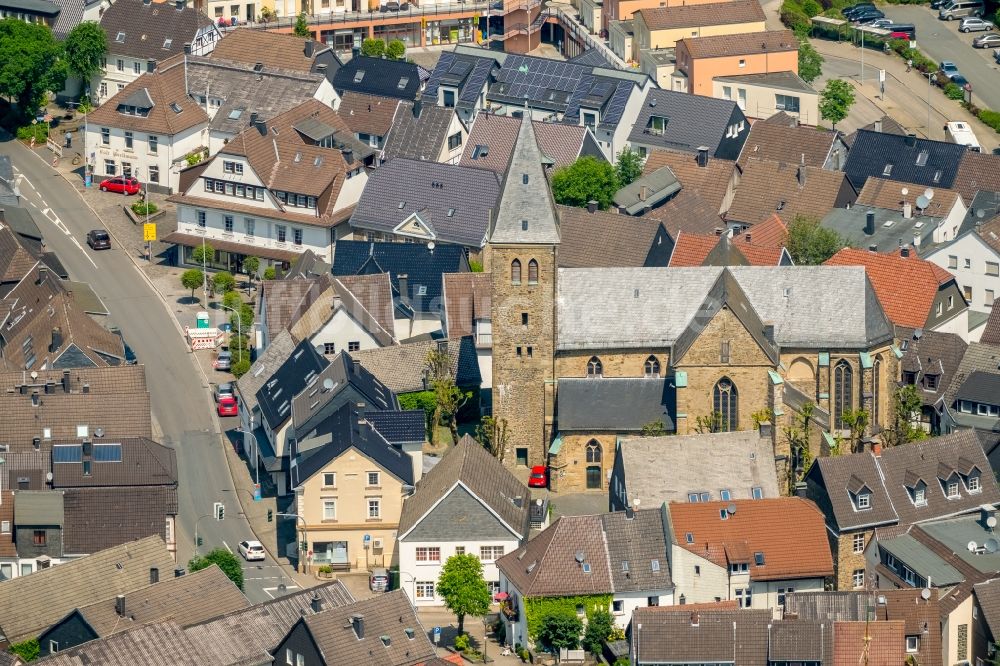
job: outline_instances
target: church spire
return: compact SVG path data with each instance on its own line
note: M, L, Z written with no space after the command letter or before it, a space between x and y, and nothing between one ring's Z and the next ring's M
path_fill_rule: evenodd
M490 242L496 244L556 244L560 242L560 236L558 218L543 168L543 155L538 145L529 112L525 111L523 116L507 173L504 179L498 213L491 233Z

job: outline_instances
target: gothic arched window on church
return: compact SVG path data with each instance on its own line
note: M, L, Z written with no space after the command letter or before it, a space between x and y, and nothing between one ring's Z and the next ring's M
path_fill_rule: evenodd
M588 361L587 368L587 376L592 378L595 377L601 377L603 374L603 365L601 361L598 357L594 356Z
M512 284L517 285L521 284L521 263L518 259L514 259L511 264L511 280Z
M530 259L528 266L528 284L538 284L538 262L534 259Z
M655 356L649 356L645 362L644 367L644 373L646 377L657 378L660 376L660 364L658 360Z
M586 455L586 463L602 463L602 447L598 441L593 439L587 444Z
M844 359L836 364L834 371L834 424L837 429L845 429L844 412L853 409L853 370L850 364Z
M738 427L738 391L734 383L727 377L723 377L716 383L713 393L713 403L715 415L718 419L718 429L725 432L736 431Z

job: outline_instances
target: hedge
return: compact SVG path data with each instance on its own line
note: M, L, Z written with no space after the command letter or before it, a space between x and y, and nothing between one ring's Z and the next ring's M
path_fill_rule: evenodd
M558 597L537 597L524 599L524 611L529 635L532 640L536 639L544 617L554 614L571 615L575 616L579 606L583 606L588 619L595 610L610 610L613 595L607 594L605 595L593 595Z
M980 121L994 129L995 131L1000 132L1000 112L994 111L987 109L980 109L977 115Z

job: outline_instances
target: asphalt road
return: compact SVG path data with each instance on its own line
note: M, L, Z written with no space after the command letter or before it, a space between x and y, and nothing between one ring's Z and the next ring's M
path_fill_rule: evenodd
M0 154L9 154L20 182L21 193L43 233L47 246L56 252L74 280L89 282L110 310L109 325L118 325L144 367L154 413L163 433L162 442L177 450L180 512L177 538L179 566L185 564L194 552L194 533L197 520L198 531L203 539L202 552L221 546L236 552L239 541L254 538L248 522L241 513L218 430L212 417L212 398L165 305L125 253L117 249L94 253L85 244L86 231L103 226L74 189L60 176L18 141L0 141ZM245 564L246 596L256 603L276 596L281 581L281 569L270 558L264 563ZM213 504L220 500L227 507L224 521L212 518Z
M916 27L918 49L939 63L943 60L950 60L956 63L960 71L973 85L973 93L993 110L1000 110L1000 68L993 59L993 49L974 49L971 45L972 40L983 32L958 33L959 20L942 21L937 18L937 13L922 5L887 5L882 8L887 17L897 23L911 23Z

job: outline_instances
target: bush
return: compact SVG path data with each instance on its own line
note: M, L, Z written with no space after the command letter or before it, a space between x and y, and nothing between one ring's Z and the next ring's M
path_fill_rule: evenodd
M404 58L406 49L405 43L398 39L392 39L387 45L385 49L385 53L388 58L395 60L400 60Z
M276 271L273 265L265 268L263 276L263 280L272 280L276 279Z
M384 56L386 52L386 44L383 40L375 38L367 38L363 40L361 48L361 54L368 57L374 57L378 58Z
M37 144L44 144L48 138L49 128L47 123L42 122L21 127L17 129L17 139L24 141L29 141L33 136Z
M149 214L150 216L159 210L157 205L155 203L144 201L137 201L131 205L131 209L135 214L140 216Z
M9 645L9 651L17 655L26 662L30 662L36 660L40 654L40 645L37 638L32 638L20 643Z
M823 9L819 2L815 0L804 0L801 5L803 11L807 16L812 17L816 16L822 13Z
M953 82L948 82L944 88L944 93L949 99L956 100L962 100L964 97L964 91L961 86L958 85Z
M231 364L231 373L238 379L249 371L251 364L248 356L241 361L237 361Z
M222 293L233 291L235 287L236 281L233 275L227 271L222 271L215 274L212 279L213 284L217 292Z
M455 649L459 651L464 651L470 648L470 640L468 634L460 634L455 637L454 644Z
M797 34L802 35L808 34L811 26L811 22L809 17L804 11L801 6L790 0L785 0L781 6L780 17L782 23Z
M993 111L988 109L983 109L978 111L978 118L985 124L989 126L999 133L1000 131L1000 112Z
M197 153L192 153L186 156L185 160L189 166L193 166L201 162L203 158L203 154L200 152L195 152Z
M331 574L332 572L332 567L329 565L322 565L318 568L318 572L321 574Z

